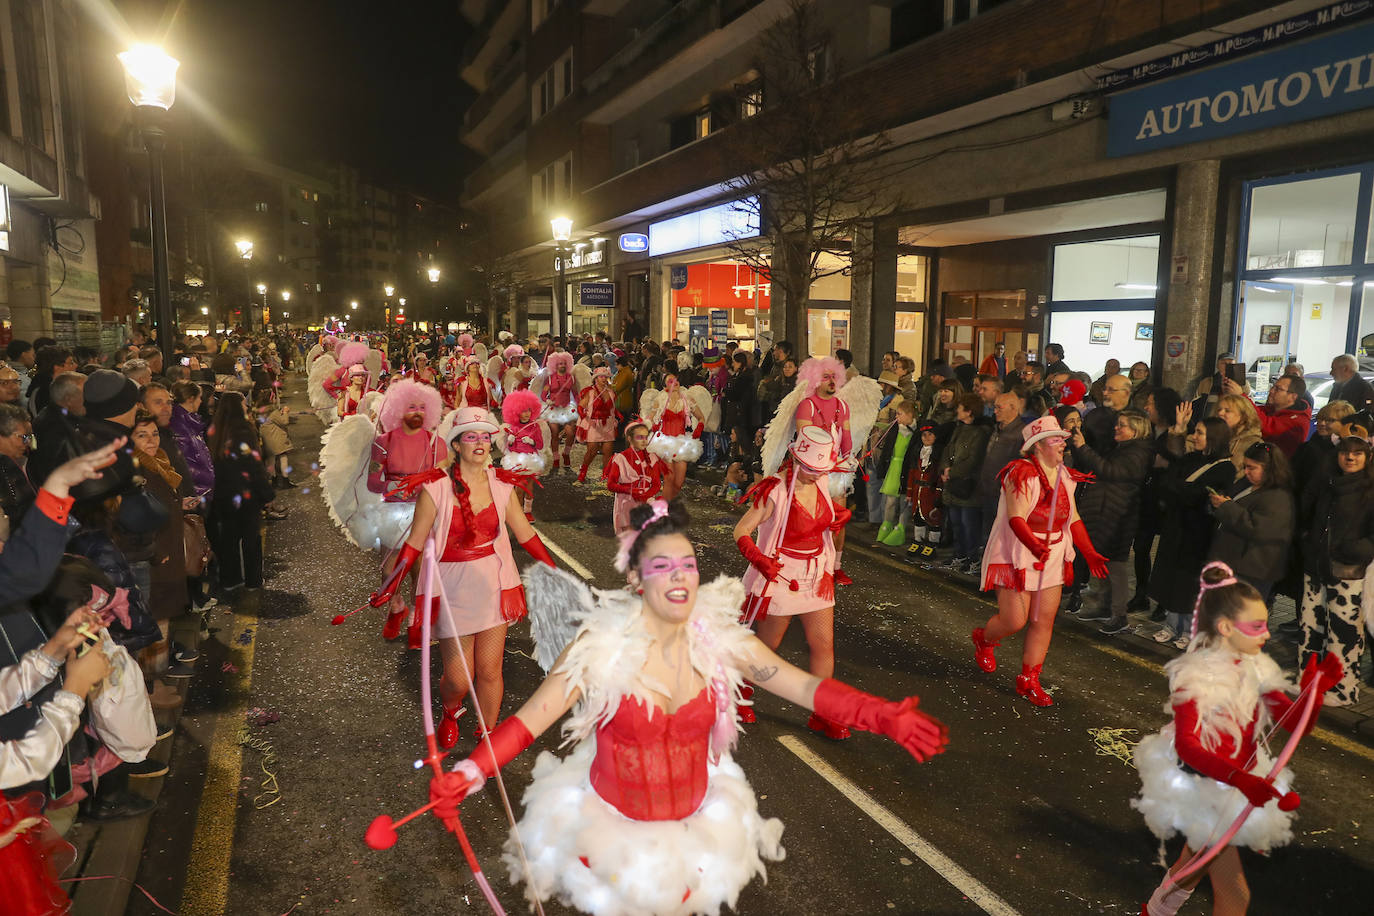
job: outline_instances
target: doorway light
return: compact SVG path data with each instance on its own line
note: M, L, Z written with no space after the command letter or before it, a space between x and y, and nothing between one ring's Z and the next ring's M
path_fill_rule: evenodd
M1311 278L1302 278L1272 277L1273 282L1307 285L1328 285L1328 281L1323 279Z
M1259 291L1274 293L1283 291L1275 287L1265 286L1257 283L1253 284L1252 288Z
M1133 290L1153 292L1157 291L1157 285L1153 284L1146 284L1122 282L1115 283L1115 288L1126 290Z

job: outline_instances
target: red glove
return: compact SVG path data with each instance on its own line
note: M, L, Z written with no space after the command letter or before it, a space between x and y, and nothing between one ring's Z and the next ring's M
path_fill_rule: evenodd
M1017 516L1011 516L1008 522L1010 529L1021 543L1032 553L1038 565L1042 565L1050 552L1050 547L1045 537L1035 535L1025 518Z
M407 543L403 547L393 572L381 589L372 593L368 602L372 607L377 608L387 605L395 594L399 586L413 566L417 558L421 555L421 551Z
M1237 767L1227 758L1203 746L1198 733L1198 707L1196 701L1190 700L1172 707L1175 719L1175 749L1180 760L1202 775L1239 788L1249 801L1258 807L1278 797L1280 810L1291 811L1300 805L1300 797L1295 793L1282 794L1268 781Z
M1341 659L1333 653L1329 652L1318 662L1315 654L1310 655L1300 682L1300 690L1305 692L1310 683L1316 680L1318 694L1324 694L1341 681L1344 674L1344 666Z
M776 582L782 567L780 562L775 559L765 555L748 535L744 535L736 540L736 544L741 553L755 569L771 582Z
M1301 803L1300 796L1294 792L1282 793L1271 783L1263 778L1242 770L1237 769L1232 771L1224 781L1238 788L1255 807L1263 807L1270 799L1279 799L1278 806L1281 811L1294 811Z
M693 439L700 440L705 432L704 423L697 423L693 431L692 436Z
M836 532L842 530L852 518L852 511L845 507L835 507L833 520L828 527L831 532Z
M863 692L832 678L826 678L817 686L813 702L814 713L834 722L890 737L921 762L945 750L949 733L945 725L917 710L918 697L911 696L899 701L890 701Z
M530 746L533 742L533 736L520 718L513 714L489 733L490 745L486 739L481 740L470 757L458 764L453 773L459 776L466 777L469 781L463 793L463 797L481 789L486 780Z
M1083 521L1079 519L1072 524L1070 529L1074 546L1088 564L1091 574L1097 578L1107 578L1108 574L1107 559L1097 552L1092 544Z
M551 556L537 534L532 534L530 538L525 541L520 542L520 546L531 556L537 560L555 568L557 567Z

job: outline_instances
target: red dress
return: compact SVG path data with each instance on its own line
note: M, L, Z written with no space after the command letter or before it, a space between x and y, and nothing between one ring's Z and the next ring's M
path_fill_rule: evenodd
M494 401L492 393L489 389L489 382L483 379L478 387L474 388L467 382L463 383L462 391L464 406L473 407L481 407L490 409Z
M600 797L626 817L636 820L679 820L695 812L707 790L709 738L716 711L709 691L704 689L672 714L656 709L650 712L639 699L624 697L612 719L596 731L596 755L591 766L590 783Z
M75 858L75 849L57 835L42 814L41 795L30 793L20 798L10 799L0 798L0 841L6 844L0 848L0 895L3 899L3 912L15 916L56 916L70 912L70 901L58 883L57 877Z

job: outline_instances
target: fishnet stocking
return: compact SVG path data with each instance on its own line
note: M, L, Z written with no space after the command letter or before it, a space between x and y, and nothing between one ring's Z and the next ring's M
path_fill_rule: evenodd
M440 651L443 667L443 674L440 684L441 699L445 708L454 709L462 703L467 694L468 673L471 673L476 691L476 699L488 728L493 727L498 719L504 690L503 673L504 652L507 624L502 624L477 634L460 638L463 652L459 652L459 640L450 638L440 639ZM469 670L464 672L465 661Z

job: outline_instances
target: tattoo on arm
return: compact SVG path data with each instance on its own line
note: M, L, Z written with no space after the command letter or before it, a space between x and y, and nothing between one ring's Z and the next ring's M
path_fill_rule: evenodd
M765 682L771 679L779 670L778 666L769 666L759 667L750 663L749 668L752 679L757 683Z

